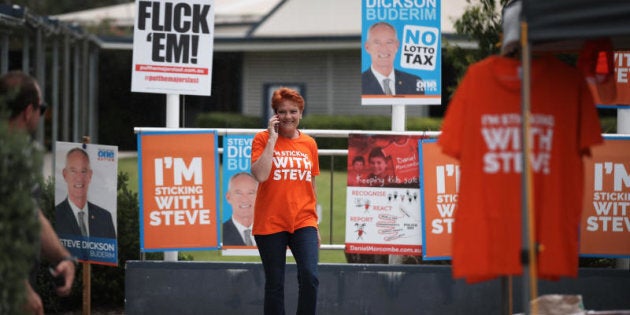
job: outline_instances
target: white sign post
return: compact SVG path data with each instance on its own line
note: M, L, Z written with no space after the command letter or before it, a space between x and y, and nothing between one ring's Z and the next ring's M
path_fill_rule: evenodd
M132 82L131 92L140 92L166 94L167 103L166 112L166 128L179 128L179 95L197 95L210 96L213 52L214 18L214 0L158 1L141 1L136 1L136 19L134 28ZM165 261L177 261L178 251L166 251L163 256Z

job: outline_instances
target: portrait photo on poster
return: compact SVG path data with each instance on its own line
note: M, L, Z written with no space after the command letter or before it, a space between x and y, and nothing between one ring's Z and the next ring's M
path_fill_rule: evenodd
M66 234L87 236L112 239L116 239L117 205L117 147L92 144L84 145L80 143L57 142L55 157L55 194L56 216L56 230L61 235ZM78 217L84 217L85 221L81 225ZM87 210L87 214L81 215L82 210Z
M258 185L258 183L253 175L248 172L238 172L230 177L228 185L226 190L225 197L231 209L231 214L223 224L222 229L223 245L234 246L256 246L255 240L252 234L252 229L254 214L254 206Z
M367 38L364 46L365 50L370 57L371 63L369 68L366 68L362 74L362 94L368 94L372 95L376 94L389 95L412 94L424 94L424 85L420 76L396 68L394 64L398 56L400 48L400 41L398 37L396 28L392 24L385 22L376 22L369 27L367 34Z

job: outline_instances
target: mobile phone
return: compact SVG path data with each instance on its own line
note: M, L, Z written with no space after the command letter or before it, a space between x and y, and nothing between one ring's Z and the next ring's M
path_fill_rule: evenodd
M274 125L274 130L277 134L279 130L279 122L276 122ZM276 116L277 119L278 117L278 115L274 115Z
M49 271L51 275L53 278L53 282L55 287L61 287L65 285L65 278L60 274L56 276L55 275L55 271L53 267L49 267Z

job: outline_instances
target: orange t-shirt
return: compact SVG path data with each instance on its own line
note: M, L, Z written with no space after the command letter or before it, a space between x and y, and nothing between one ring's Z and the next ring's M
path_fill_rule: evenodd
M461 180L453 233L453 275L457 278L464 277L470 283L493 278L497 276L522 274L520 255L522 246L521 159L521 82L519 75L520 61L498 56L491 56L469 67L447 110L438 142L444 153L460 160ZM584 79L577 70L550 56L535 58L532 65L531 89L530 148L528 156L531 162L533 177L533 208L535 212L535 239L542 246L538 258L538 275L543 278L556 279L560 276L576 276L578 264L578 234L582 205L583 178L582 155L589 153L589 146L602 142L601 129L593 100Z
M253 230L254 235L266 235L286 231L292 233L297 229L309 226L317 227L316 197L313 182L319 173L317 145L313 138L300 132L300 136L296 139L290 139L279 136L274 148L271 171L269 177L265 182L259 183L255 204ZM263 152L269 137L268 131L262 131L255 135L252 145L251 160L253 164Z

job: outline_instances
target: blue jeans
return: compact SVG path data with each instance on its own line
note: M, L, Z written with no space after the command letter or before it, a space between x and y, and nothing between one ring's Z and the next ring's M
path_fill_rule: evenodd
M296 262L298 274L298 285L299 289L297 314L316 314L317 291L319 283L318 276L318 258L319 248L317 230L313 227L306 227L297 230L293 233L283 232L267 235L256 235L255 238L264 268L265 276L264 315L284 315L284 284L287 246L290 248Z

